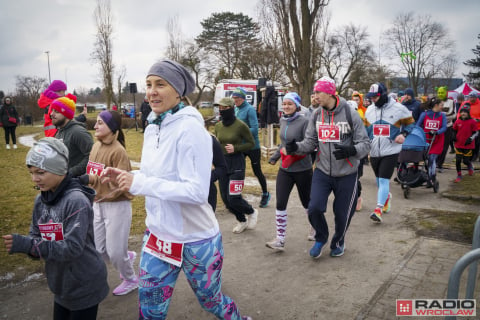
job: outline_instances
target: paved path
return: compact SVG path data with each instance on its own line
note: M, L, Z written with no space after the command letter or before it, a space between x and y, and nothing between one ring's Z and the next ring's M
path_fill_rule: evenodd
M385 217L381 225L373 224L368 217L376 202L376 192L375 179L370 168L366 166L363 180L364 209L354 215L346 240L346 252L342 258L330 258L327 249L319 260L313 260L307 255L312 243L306 240L309 225L295 190L288 207L288 227L285 253L275 253L265 247L265 242L271 240L275 233L275 196L268 207L259 209L260 215L257 228L238 235L231 233L235 218L220 205L217 214L223 237L225 256L223 268L223 291L234 298L243 314L251 315L255 319L289 320L294 319L395 319L396 299L408 299L421 298L432 299L445 297L449 273L455 261L470 249L469 245L429 238L417 237L409 222L416 217L413 209L430 208L455 212L478 211L478 205L456 202L436 194L430 189L420 188L412 189L410 199L404 199L400 186L392 182L392 212ZM0 319L51 319L52 297L43 278L0 290ZM178 280L172 300L168 319L212 319L211 315L201 309L182 274ZM109 296L100 306L98 319L135 319L137 315L137 295L133 293L122 297ZM455 176L454 170L446 170L438 176L440 183L440 192L445 191ZM129 248L141 252L141 235L131 235ZM118 274L109 265L109 282L112 289L119 284ZM327 220L333 233L333 218L330 199L327 214ZM257 207L260 199L258 195L248 195L248 199ZM268 188L274 192L275 182L270 180ZM448 155L447 161L451 162L452 156Z

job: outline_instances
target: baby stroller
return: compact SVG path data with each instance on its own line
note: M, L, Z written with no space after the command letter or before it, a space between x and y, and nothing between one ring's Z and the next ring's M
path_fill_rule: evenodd
M409 198L411 188L415 188L428 183L432 184L433 191L437 193L439 189L439 184L437 180L432 183L432 180L428 173L429 161L428 154L435 138L434 135L430 144L427 142L425 134L422 128L415 126L410 134L406 138L402 146L402 151L400 152L398 161L399 165L397 171L397 178L404 192L404 197ZM423 167L419 164L423 160Z

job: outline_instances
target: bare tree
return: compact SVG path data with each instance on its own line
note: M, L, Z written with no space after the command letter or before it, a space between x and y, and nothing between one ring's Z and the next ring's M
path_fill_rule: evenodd
M422 16L417 16L412 12L399 14L395 19L391 28L386 33L389 41L389 45L393 52L395 57L401 61L402 67L407 74L410 85L416 94L420 82L420 78L425 76L427 80L439 75L440 70L439 66L444 62L446 57L451 54L451 50L453 47L453 42L449 39L447 31L441 23L437 22L433 22L430 15Z
M97 29L96 40L94 45L94 49L91 55L93 60L99 63L102 81L105 91L107 108L109 108L114 98L114 88L113 84L114 66L112 55L113 50L112 46L113 20L111 9L110 0L97 0L97 4L94 13L94 18Z
M47 79L34 76L22 76L18 75L16 78L16 96L15 98L17 106L23 108L18 113L22 113L24 118L27 115L31 115L35 119L43 118L44 110L39 108L36 101L40 98L40 93L46 89L48 85Z
M123 94L122 89L123 89L122 85L124 82L126 75L126 69L123 65L117 73L117 79L116 77L117 82L117 94L116 99L113 100L113 102L121 111L121 107L123 99Z
M168 40L168 44L166 52L166 57L174 61L180 61L184 45L183 36L180 24L178 15L173 16L175 17L170 17L167 21Z
M194 42L194 41L185 42L185 48L181 56L180 62L194 74L195 81L198 91L196 97L192 101L192 105L196 105L202 97L202 95L206 89L214 90L214 79L215 69L211 67L207 53L203 50Z
M329 36L325 44L322 56L322 67L328 76L335 79L337 90L340 94L344 94L346 90L355 86L350 77L355 70L358 70L365 66L371 65L374 60L374 54L371 48L372 46L368 41L368 34L365 27L356 26L351 24L342 27Z
M321 65L320 55L322 50L321 44L322 40L321 28L323 22L323 31L329 23L325 17L325 9L330 0L263 0L262 4L263 10L262 17L272 17L279 39L280 46L278 48L282 53L282 58L280 61L291 84L298 92L304 101L308 101L318 71Z

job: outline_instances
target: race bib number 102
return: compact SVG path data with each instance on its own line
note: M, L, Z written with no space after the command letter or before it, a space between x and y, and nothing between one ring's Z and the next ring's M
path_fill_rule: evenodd
M338 125L334 125L317 123L318 135L319 142L340 142L340 128Z

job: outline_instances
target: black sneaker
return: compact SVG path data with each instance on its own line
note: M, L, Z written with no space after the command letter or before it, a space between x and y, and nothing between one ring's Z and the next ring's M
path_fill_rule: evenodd
M271 196L269 192L265 192L267 193L263 193L262 196L260 203L259 207L260 206L262 208L267 207L269 202L271 198Z

